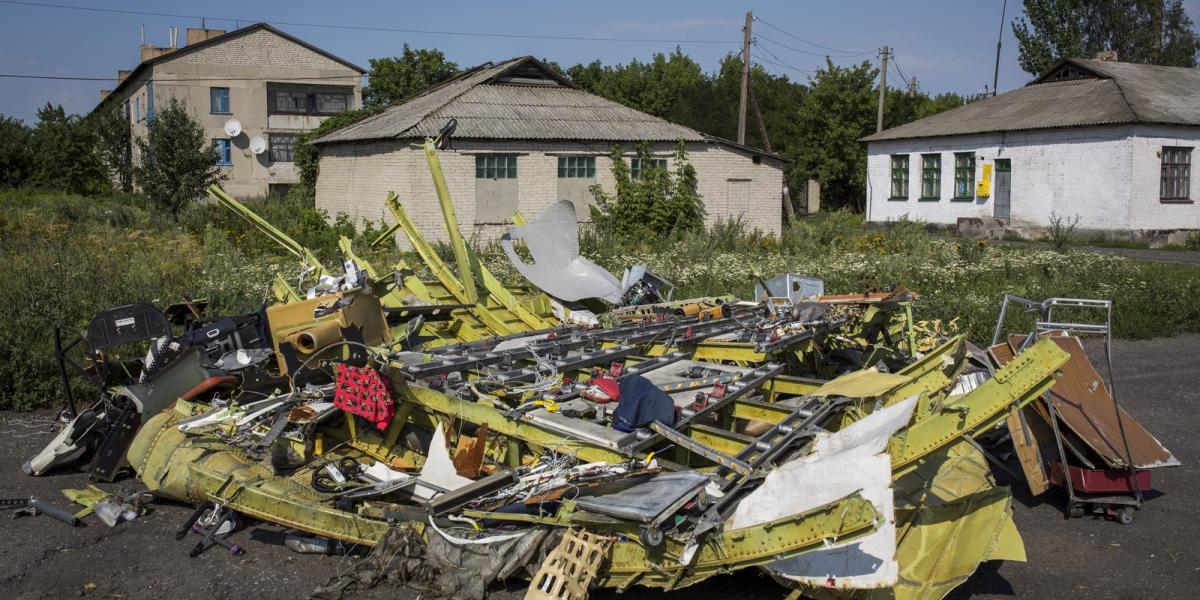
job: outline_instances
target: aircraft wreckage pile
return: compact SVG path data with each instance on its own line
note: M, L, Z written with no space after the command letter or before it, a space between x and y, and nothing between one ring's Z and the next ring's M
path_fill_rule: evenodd
M279 524L295 531L287 544L297 551L365 553L350 573L330 581L316 595L335 598L388 578L445 597L484 597L488 584L511 577L529 577L528 598L586 598L589 588L682 588L720 573L758 566L798 596L941 598L987 560L1024 560L1023 544L1012 519L1010 491L992 480L986 447L1015 449L1032 488L1067 484L1072 514L1087 511L1125 519L1149 485L1148 468L1178 462L1114 402L1072 333L1107 333L1107 327L1054 322L1052 310L1083 301L1018 302L1037 318L1032 332L1000 340L1003 316L991 349L920 328L911 315L918 294L903 290L827 296L820 280L787 274L759 284L754 301L712 297L672 301L670 283L642 267L629 268L623 282L578 254L573 205L560 202L528 223L518 214L502 244L532 288L506 287L482 265L460 235L437 158L439 140L424 144L454 255L454 269L439 258L392 194L386 201L398 224L380 239L403 233L436 278L422 281L407 264L383 272L357 257L346 239L338 272L215 187L211 194L301 258L315 282L274 282L279 303L250 314L210 319L196 301L161 310L141 303L103 311L75 343L60 345L72 421L25 469L33 474L74 463L109 482L131 468L150 493L198 507L177 537L197 531L196 554L212 543L241 552L226 536L248 519ZM99 402L77 413L67 377L72 347L87 347L88 373L105 384ZM116 362L111 349L138 342L151 346L144 359ZM1104 476L1106 497L1088 494Z

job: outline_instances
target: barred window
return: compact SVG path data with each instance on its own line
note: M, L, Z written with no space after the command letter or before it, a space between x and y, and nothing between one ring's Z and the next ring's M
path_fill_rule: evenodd
M891 198L896 199L908 199L909 195L909 157L906 155L891 155Z
M476 178L485 179L513 179L517 178L517 157L514 155L481 155L476 157Z
M955 178L954 199L974 199L975 173L975 156L973 152L967 152L965 153L955 153Z
M299 136L296 134L289 134L273 133L269 135L270 158L272 162L294 162L294 155L295 149L299 142Z
M1160 200L1168 201L1190 200L1190 160L1192 148L1188 147L1163 147L1161 154Z
M644 173L652 169L660 169L665 171L667 168L667 163L666 159L645 159L633 158L631 161L631 177L634 179L640 179Z
M941 160L940 154L922 154L922 191L921 198L933 200L940 198Z
M595 178L595 158L582 156L560 156L558 159L558 178Z

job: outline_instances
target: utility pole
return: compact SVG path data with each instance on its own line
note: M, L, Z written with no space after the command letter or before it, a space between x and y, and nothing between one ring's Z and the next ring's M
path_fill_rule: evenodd
M997 92L998 76L998 69L999 65L1002 42L1004 31L1006 8L1007 0L1004 0L1002 7L1002 12L997 43L992 90L992 95L995 96Z
M886 83L889 52L888 46L883 46L881 53L881 76L879 90L879 94L877 118L877 129L876 133L882 131L883 126L884 108L886 93Z
M752 38L751 29L753 17L752 12L747 11L745 19L743 50L742 54L743 62L739 109L737 143L745 145L745 139L750 65L750 49Z
M910 97L915 97L918 90L918 82L917 78L914 74L911 79L909 90Z

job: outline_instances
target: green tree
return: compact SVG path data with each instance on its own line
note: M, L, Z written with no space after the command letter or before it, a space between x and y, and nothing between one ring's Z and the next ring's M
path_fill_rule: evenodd
M1024 0L1025 16L1016 19L1011 25L1019 47L1019 63L1024 70L1036 76L1044 73L1058 60L1064 58L1091 58L1099 51L1114 50L1121 61L1172 66L1196 67L1200 40L1181 0Z
M203 196L207 187L223 178L217 165L218 156L198 122L190 115L184 103L174 98L161 107L147 123L147 137L137 139L138 163L134 169L135 180L145 194L177 220L182 209L195 200Z
M118 102L94 111L86 120L95 133L96 146L94 151L111 179L122 192L131 192L133 187L132 140L128 119L124 115Z
M108 182L103 167L95 153L96 135L92 128L77 115L67 115L62 106L47 104L38 111L38 123L32 131L30 149L32 159L30 183L35 186L80 194L88 194L100 191L107 187Z
M611 152L612 173L616 182L615 193L608 193L598 183L589 188L597 203L591 207L592 220L597 227L621 236L645 236L668 237L674 234L703 227L704 208L702 199L697 190L696 171L688 160L685 143L679 140L673 160L674 172L653 166L650 143L642 142L638 146L634 157L644 165L635 179L621 147L614 147Z
M29 178L32 166L31 155L31 131L20 119L0 115L0 187L16 187L26 184Z
M457 64L447 60L441 51L434 49L411 49L408 44L404 44L401 55L396 57L369 59L368 85L362 91L364 107L370 110L379 110L402 102L435 84L450 78L459 72Z
M792 171L793 180L818 179L822 187L822 203L835 207L848 206L861 210L865 196L865 181L866 147L858 140L874 131L877 103L876 78L879 71L868 62L849 67L840 67L827 60L826 67L817 71L795 113L794 124L796 138Z

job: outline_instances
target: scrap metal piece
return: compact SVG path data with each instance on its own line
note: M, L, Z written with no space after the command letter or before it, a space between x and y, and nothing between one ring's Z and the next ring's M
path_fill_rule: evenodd
M606 270L579 254L578 225L575 206L569 201L561 200L545 209L525 226L512 226L501 238L501 245L516 269L539 289L560 300L575 301L592 298L599 298L614 304L619 303L623 292L620 281ZM526 263L516 252L513 245L514 239L525 239L534 263Z
M590 584L595 580L607 559L613 542L611 539L601 537L583 530L571 529L566 532L559 544L547 557L533 578L525 596L525 600L586 600Z

